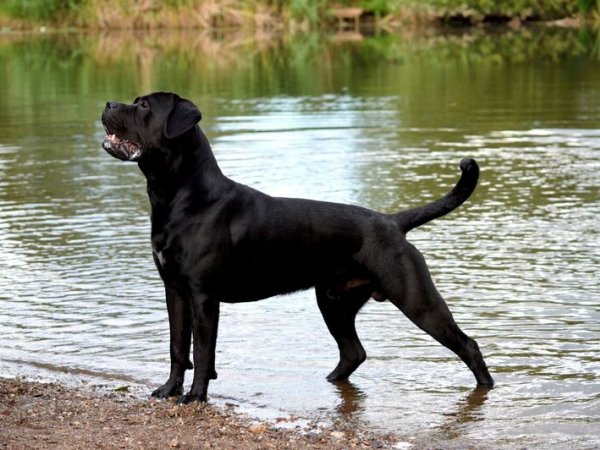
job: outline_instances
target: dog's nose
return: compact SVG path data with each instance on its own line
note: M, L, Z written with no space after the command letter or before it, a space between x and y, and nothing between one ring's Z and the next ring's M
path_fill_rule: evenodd
M118 103L114 102L107 102L106 105L105 109L107 110L116 109L118 108Z

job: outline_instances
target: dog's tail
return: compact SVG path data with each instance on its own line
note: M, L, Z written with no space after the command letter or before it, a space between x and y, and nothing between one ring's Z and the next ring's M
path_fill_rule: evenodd
M405 233L432 220L442 216L450 212L455 209L467 200L475 189L479 176L479 168L475 160L466 158L460 161L460 168L462 172L461 177L451 191L441 198L423 206L403 211L394 215L395 218L401 230Z

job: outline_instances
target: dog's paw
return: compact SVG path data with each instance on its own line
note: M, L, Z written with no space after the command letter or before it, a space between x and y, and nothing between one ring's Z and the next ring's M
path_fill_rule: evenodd
M483 379L478 379L477 382L477 388L480 389L484 389L488 390L493 389L495 383L491 376L488 374L484 377L481 378Z
M176 404L180 405L183 404L187 404L195 402L200 402L205 403L207 400L207 395L202 393L198 394L194 393L190 392L184 395L183 395L177 399Z
M155 398L162 399L174 396L180 396L183 392L183 387L181 383L172 382L168 381L168 382L158 388L152 392L151 396Z

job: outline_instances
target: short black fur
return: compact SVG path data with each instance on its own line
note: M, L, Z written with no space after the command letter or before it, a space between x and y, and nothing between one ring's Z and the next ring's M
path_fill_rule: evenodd
M169 319L171 368L168 380L152 394L160 398L183 394L184 370L192 368L189 358L192 335L194 342L193 361L194 377L190 391L178 399L180 403L206 400L209 380L216 378L215 355L220 302L246 302L315 287L318 304L328 328L338 345L341 360L328 378L331 382L346 379L367 358L354 326L356 314L369 299L389 300L418 326L458 355L472 371L479 386L492 387L493 382L476 342L459 329L444 301L435 288L421 254L405 238L409 230L452 211L466 200L476 187L480 169L472 158L461 161L462 176L454 188L442 198L421 207L390 215L355 206L301 199L272 197L226 178L219 168L208 141L198 126L202 114L193 103L174 94L160 92L137 98L132 105L108 102L101 117L110 138L103 146L116 158L137 161L147 180L147 189L151 207L151 239L155 264L164 282Z

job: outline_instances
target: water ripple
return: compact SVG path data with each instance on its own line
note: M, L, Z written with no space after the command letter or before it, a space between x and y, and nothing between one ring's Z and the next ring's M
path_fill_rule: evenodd
M425 255L433 277L462 327L479 341L499 386L470 413L472 377L457 358L417 329L390 304L368 303L358 318L358 329L370 357L353 378L364 392L357 415L368 421L390 425L400 420L409 431L433 422L430 431L493 436L500 440L544 432L552 427L559 431L558 443L566 436L588 432L598 410L600 326L598 267L600 262L598 180L600 161L600 131L569 128L496 131L464 135L459 129L403 127L394 108L395 97L367 100L324 96L315 98L236 101L242 114L217 118L207 130L224 171L239 181L277 195L299 196L362 204L387 212L437 199L458 178L457 162L465 155L476 157L482 168L481 184L473 199L453 215L410 233L410 238ZM0 146L0 317L0 358L41 367L65 367L128 379L161 382L168 368L168 334L162 287L152 263L144 183L135 166L114 161L97 148L102 135L100 125L92 137L60 142L50 150L39 147ZM335 365L338 352L316 309L312 291L249 305L224 305L217 358L223 376L213 385L214 393L259 405L274 405L299 414L328 409L340 399L336 388L320 381ZM401 408L403 404L411 404L410 415ZM455 424L459 417L471 418L465 423Z

